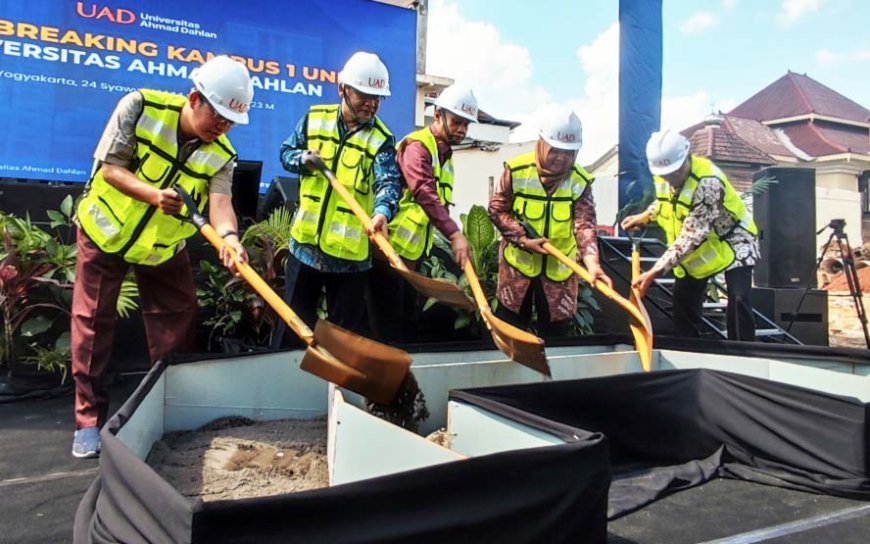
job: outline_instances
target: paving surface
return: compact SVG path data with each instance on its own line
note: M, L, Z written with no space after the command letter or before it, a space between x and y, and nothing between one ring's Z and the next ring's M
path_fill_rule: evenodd
M73 398L71 394L47 399L35 399L0 404L0 436L2 440L0 453L0 543L38 544L71 542L75 512L81 497L97 475L99 464L97 459L76 459L70 453L74 427L73 416ZM116 410L135 388L140 377L128 377L110 387L111 411Z

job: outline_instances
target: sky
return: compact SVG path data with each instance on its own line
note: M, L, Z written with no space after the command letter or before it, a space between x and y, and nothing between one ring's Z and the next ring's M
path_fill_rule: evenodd
M566 104L576 111L584 125L584 145L578 160L585 165L591 163L618 142L618 0L429 0L427 74L449 77L473 87L481 108L496 117L525 123L513 132L512 141L535 139L535 114L550 103ZM726 112L790 71L805 74L870 109L870 1L858 0L663 0L663 61L662 126L681 129L700 121L713 110Z

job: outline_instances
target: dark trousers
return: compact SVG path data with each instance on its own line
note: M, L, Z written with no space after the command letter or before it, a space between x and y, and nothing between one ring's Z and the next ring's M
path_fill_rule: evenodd
M77 257L71 316L71 366L75 389L75 417L76 429L102 425L107 417L109 399L104 383L112 351L116 318L116 304L122 282L131 265L118 256L105 253L96 246L82 230L77 230ZM197 306L196 292L187 251L183 250L165 263L155 267L133 265L139 291L139 300L147 338L150 359L152 363L170 352L192 351L194 347Z
M750 298L753 266L735 268L725 272L728 301L726 313L728 340L755 341L755 325L753 311ZM688 276L676 279L673 292L673 319L678 336L695 338L699 336L699 325L702 321L703 309L708 279L699 280Z
M418 297L416 289L390 267L389 263L376 255L373 259L373 265L370 284L371 289L370 322L375 338L385 343L398 342L412 342L418 339L419 314ZM416 270L417 262L405 261L410 270Z
M495 316L518 328L528 330L532 319L532 312L533 306L537 315L536 326L537 334L544 339L569 335L571 328L571 319L551 321L549 307L541 279L533 278L518 313L512 311L501 304L496 307Z
M296 314L313 330L317 322L321 296L325 294L327 316L330 322L358 334L367 334L366 319L366 302L368 295L370 272L341 273L323 272L305 265L292 255L288 254L286 267L285 300ZM287 330L287 326L282 322L276 330L272 343L273 347L301 346L301 342L296 342L292 333Z

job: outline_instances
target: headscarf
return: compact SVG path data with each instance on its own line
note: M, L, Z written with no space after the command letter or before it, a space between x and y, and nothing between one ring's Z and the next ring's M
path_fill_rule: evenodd
M574 154L574 159L567 161L566 167L562 170L556 171L549 168L549 157L553 148L542 138L539 138L536 145L535 154L535 160L539 177L544 188L548 193L555 189L556 186L569 175L576 159L576 151Z

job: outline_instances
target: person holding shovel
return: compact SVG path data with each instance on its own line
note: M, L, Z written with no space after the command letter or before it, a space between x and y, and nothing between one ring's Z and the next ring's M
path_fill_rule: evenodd
M582 144L582 127L579 118L568 108L555 106L544 111L535 150L507 161L500 182L489 203L490 217L503 236L500 247L496 316L517 327L526 328L531 320L533 307L537 311L538 334L543 337L569 334L577 305L578 279L572 270L547 253L543 246L547 241L570 257L583 262L593 280L600 280L612 288L612 282L600 266L597 243L595 207L591 191L592 176L574 161ZM540 236L531 235L524 225Z
M470 123L477 122L478 108L477 100L471 89L462 85L454 85L445 89L435 101L434 119L431 125L410 133L399 143L397 153L399 167L406 185L399 203L398 213L389 224L390 242L409 269L416 270L420 261L429 255L434 243L435 229L441 232L450 242L454 259L461 269L469 257L469 244L459 227L449 214L452 199L454 172L451 146L461 143L465 137ZM380 301L373 317L375 331L382 340L410 341L415 339L416 291L400 276L391 270L385 257L376 255L374 262L372 289L375 300Z
M231 183L236 154L226 134L234 124L246 124L254 89L246 66L225 56L216 56L192 72L193 87L187 96L145 89L128 94L120 100L95 151L95 169L76 210L77 234L77 261L71 313L71 362L75 393L75 434L71 452L76 458L98 457L101 447L100 428L106 421L109 401L104 380L112 350L117 300L121 285L131 265L136 277L152 363L171 351L187 351L193 347L197 307L196 291L185 240L197 232L196 226L182 220L182 200L172 186L180 186L193 195L200 213L208 206L210 220L226 242L220 253L224 265L235 272L235 265L225 248L229 245L243 260L247 256L237 234L237 219L231 203Z
M723 172L708 159L690 154L690 142L678 132L667 130L653 133L647 144L646 151L649 168L654 177L656 200L642 213L626 217L621 224L623 229L630 230L655 220L665 232L669 248L650 269L637 277L633 282L642 296L655 279L673 270L676 279L673 290L673 320L679 336L698 337L708 279L724 271L727 285L728 301L726 312L728 340L754 341L755 335L754 317L750 297L753 265L761 258L757 241L757 229L750 212Z
M310 157L318 155L374 221L373 229L387 235L387 224L397 210L401 188L393 135L377 115L382 100L390 95L388 70L376 54L358 51L346 62L338 77L339 104L312 106L280 148L280 160L286 170L300 176L299 207L292 220L286 271L286 301L312 329L316 323L321 294L325 289L326 307L329 321L353 332L366 333L366 295L371 267L370 245L366 229L339 194L333 191L327 178L308 163ZM284 330L282 326L275 334L274 346L281 345Z

